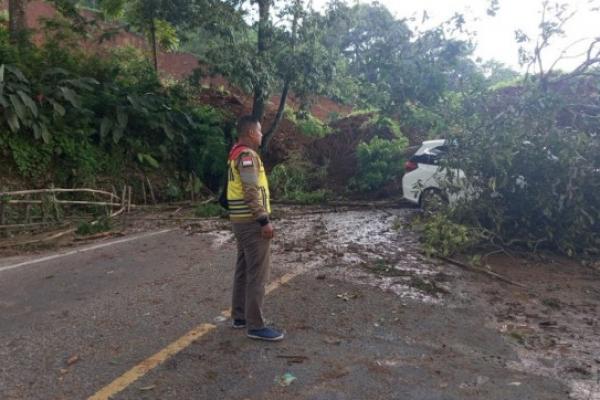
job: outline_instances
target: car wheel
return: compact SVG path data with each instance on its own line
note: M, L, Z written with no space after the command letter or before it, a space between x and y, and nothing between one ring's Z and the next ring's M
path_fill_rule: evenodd
M433 213L441 211L448 207L448 201L446 197L439 189L429 188L423 191L420 197L419 204L422 210L429 213Z

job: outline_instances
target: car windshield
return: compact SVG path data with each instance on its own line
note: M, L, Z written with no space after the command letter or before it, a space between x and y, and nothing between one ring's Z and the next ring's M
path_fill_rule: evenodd
M422 154L413 156L411 159L413 162L430 165L437 165L442 158L443 158L446 153L447 155L448 147L444 145L431 148L425 150Z

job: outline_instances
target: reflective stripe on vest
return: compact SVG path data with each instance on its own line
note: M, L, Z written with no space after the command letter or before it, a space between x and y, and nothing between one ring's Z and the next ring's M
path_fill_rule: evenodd
M250 209L245 202L242 183L240 174L236 164L237 157L244 151L250 151L259 160L258 191L259 201L267 213L271 213L269 188L265 170L262 161L253 151L246 147L241 151L235 146L230 154L230 159L228 160L229 168L228 174L229 178L227 190L228 207L231 220L242 219L252 219L253 215Z

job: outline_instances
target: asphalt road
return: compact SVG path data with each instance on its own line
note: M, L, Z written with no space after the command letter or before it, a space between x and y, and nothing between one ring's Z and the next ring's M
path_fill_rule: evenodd
M397 294L340 278L331 265L308 269L321 261L301 254L310 253L310 245L291 258L288 245L280 245L275 252L272 280L293 274L289 282L274 285L267 299L267 316L288 335L282 343L261 343L247 339L241 331L231 329L221 313L228 308L235 248L227 234L192 234L178 229L168 232L77 253L37 262L6 268L43 257L0 259L0 400L31 399L87 399L109 387L110 399L413 399L417 400L458 399L524 399L565 400L569 389L558 381L506 367L518 357L502 336L487 326L478 303L466 300L453 303L452 307L407 299L400 301ZM156 361L149 358L174 343L183 343L173 356ZM137 365L139 374L111 392L110 385ZM210 328L193 340L181 342L183 336L198 326ZM287 373L292 382L281 378Z

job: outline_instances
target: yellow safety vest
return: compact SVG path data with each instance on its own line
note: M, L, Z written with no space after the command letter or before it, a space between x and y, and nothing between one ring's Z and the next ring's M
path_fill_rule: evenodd
M250 152L259 163L258 188L258 200L269 215L271 212L270 199L270 195L267 177L262 161L258 155L252 150L248 148L244 149L228 159L228 180L227 193L228 207L230 214L230 220L234 221L247 220L253 220L254 216L244 200L244 193L240 173L236 164L237 159L242 152Z

